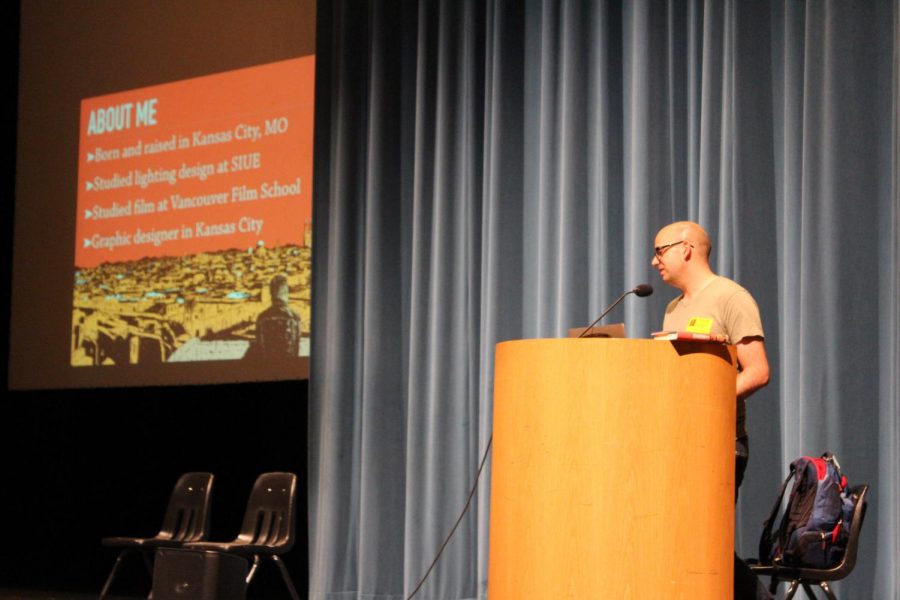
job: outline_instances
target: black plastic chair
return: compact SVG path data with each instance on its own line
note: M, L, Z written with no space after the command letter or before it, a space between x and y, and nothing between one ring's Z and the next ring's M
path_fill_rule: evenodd
M232 542L198 542L183 545L185 549L208 550L234 554L245 557L253 556L253 563L246 577L246 584L250 584L263 558L271 559L278 567L288 591L294 600L300 600L287 568L278 556L287 553L293 546L295 539L296 488L297 478L294 473L273 472L260 475L255 482L248 501L241 528L237 537Z
M99 595L100 600L106 597L116 573L124 558L130 554L141 553L148 571L152 574L152 554L159 548L180 548L184 543L204 540L209 534L209 507L214 476L210 473L199 472L181 474L171 493L160 531L152 538L117 537L108 537L101 540L103 546L122 549Z
M801 585L809 598L816 599L811 586L816 584L823 590L829 600L837 600L828 583L842 579L851 573L856 563L860 533L866 510L866 496L869 485L863 484L850 489L855 503L847 546L841 561L833 567L825 569L804 568L760 563L750 564L750 568L757 576L771 576L769 588L770 593L775 594L778 585L782 582L791 582L784 600L791 600Z

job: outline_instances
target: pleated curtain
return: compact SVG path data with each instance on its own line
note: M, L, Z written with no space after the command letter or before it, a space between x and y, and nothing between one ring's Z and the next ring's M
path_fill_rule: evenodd
M852 482L873 486L856 572L836 587L843 598L898 598L900 553L900 115L899 0L746 2L737 0L631 1L446 0L393 2L320 2L318 18L313 319L309 448L310 599L404 599L413 591L463 507L491 433L494 345L506 339L565 336L567 328L588 324L621 293L645 281L657 289L649 299L629 298L608 317L626 323L630 337L645 337L661 326L664 306L677 292L661 283L650 265L654 234L661 226L679 219L697 220L711 233L713 269L747 286L761 307L773 381L748 401L751 459L736 511L737 553L754 557L761 524L793 457L835 451ZM486 598L491 465L488 458L474 501L417 598L456 600Z

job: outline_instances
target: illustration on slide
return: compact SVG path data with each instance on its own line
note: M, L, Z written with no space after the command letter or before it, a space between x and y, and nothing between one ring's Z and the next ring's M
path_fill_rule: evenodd
M311 228L308 224L304 245L269 249L262 246L246 250L229 250L184 257L148 259L125 263L106 264L76 272L73 306L71 364L77 366L248 359L288 355L309 356L311 270Z

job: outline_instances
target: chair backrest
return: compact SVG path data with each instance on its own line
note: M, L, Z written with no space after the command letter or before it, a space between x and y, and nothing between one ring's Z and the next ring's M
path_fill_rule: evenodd
M242 526L238 538L241 542L265 547L274 554L284 553L291 549L295 536L295 504L297 477L294 473L278 472L260 474L255 483L249 498Z
M842 560L834 569L836 577L834 578L844 577L852 571L856 563L859 539L862 525L865 517L866 509L866 495L869 487L866 483L851 488L851 494L855 499L855 503L847 546Z
M202 472L190 472L180 476L171 494L158 538L180 542L190 542L206 540L209 532L209 509L214 476L210 473Z

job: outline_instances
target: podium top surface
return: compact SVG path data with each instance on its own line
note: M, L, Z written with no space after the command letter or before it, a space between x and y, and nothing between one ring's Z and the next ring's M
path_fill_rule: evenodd
M646 338L615 338L593 337L573 338L535 338L510 340L499 342L496 347L497 353L506 348L524 351L571 351L575 349L593 352L600 350L618 352L635 352L657 354L666 354L674 352L679 355L698 353L712 354L734 363L736 359L734 346L715 342L674 340L658 340Z

